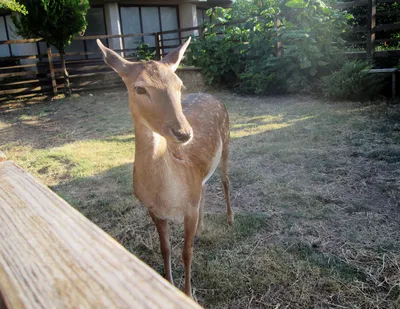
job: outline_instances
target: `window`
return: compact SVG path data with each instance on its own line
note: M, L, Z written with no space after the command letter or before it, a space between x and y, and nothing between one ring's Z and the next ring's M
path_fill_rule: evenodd
M102 35L106 35L106 27L104 15L104 7L93 7L89 9L86 17L88 25L85 32L85 36ZM86 40L81 42L85 43L84 44L84 48L86 52L90 52L99 53L99 50L97 45L96 40ZM87 55L87 58L98 58L102 56L98 54L93 55ZM103 43L106 44L106 43L103 39Z
M0 16L0 40L9 40L8 29L7 30L6 17L4 16ZM0 45L0 57L7 57L11 56L11 49L10 45Z
M145 33L152 33L162 31L173 30L179 28L178 17L178 10L177 6L126 6L120 5L120 14L122 29L122 34ZM153 36L146 36L144 37L134 37L124 38L123 42L124 44L124 49L134 49L142 42L149 44L151 46L155 47L155 41ZM172 34L167 34L163 35L162 40L168 40L164 44L173 46L179 44L178 33L174 33ZM164 52L168 52L167 48Z
M204 22L211 22L211 17L207 15L206 11L209 10L206 8L198 8L196 9L198 25L200 25Z

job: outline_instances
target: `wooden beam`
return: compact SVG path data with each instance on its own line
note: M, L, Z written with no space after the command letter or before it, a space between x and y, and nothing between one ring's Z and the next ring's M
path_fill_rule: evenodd
M199 305L171 285L147 265L130 253L106 233L31 175L10 161L0 162L0 293L7 308L35 309L40 308L87 308L106 309L176 308L201 309Z
M55 72L54 68L53 61L52 53L50 45L48 45L47 48L48 59L50 74L51 82L53 91L53 95L56 96L58 93L57 89L57 85L55 76Z
M367 37L366 42L367 60L373 60L374 56L375 47L374 46L375 42L375 38L376 16L376 1L378 0L368 0L367 21L367 25L368 33Z

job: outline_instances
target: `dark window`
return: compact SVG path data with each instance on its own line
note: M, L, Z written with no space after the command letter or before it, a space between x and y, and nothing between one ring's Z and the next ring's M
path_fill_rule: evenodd
M173 30L179 28L178 13L178 6L130 6L120 5L120 14L122 29L122 34L145 33L152 33L162 31ZM123 42L124 44L124 49L135 49L140 44L144 42L151 46L155 46L154 36L146 36L142 37L132 37L124 38ZM178 32L177 33L163 35L162 39L165 40L164 44L168 46L174 46L179 44ZM171 49L166 48L163 52L167 52Z

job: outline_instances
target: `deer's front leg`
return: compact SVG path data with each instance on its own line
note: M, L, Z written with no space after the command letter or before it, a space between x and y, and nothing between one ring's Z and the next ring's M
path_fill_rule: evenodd
M155 224L159 235L161 253L164 261L164 265L165 277L171 284L175 284L173 282L171 264L171 252L170 239L168 222L167 220L158 218L150 211L149 213Z
M187 296L192 297L191 288L191 266L193 254L193 249L194 237L196 233L198 221L199 214L198 207L192 207L186 214L184 218L184 245L182 257L183 257L185 276L185 287L184 291Z

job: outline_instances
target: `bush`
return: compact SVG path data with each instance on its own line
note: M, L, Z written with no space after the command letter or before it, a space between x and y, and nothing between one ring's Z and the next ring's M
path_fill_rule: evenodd
M326 97L333 100L366 100L376 98L384 87L384 78L382 75L369 73L366 71L373 67L368 62L362 61L351 61L344 64L342 68L328 76L322 77L321 88Z
M240 92L255 93L259 94L292 92L310 92L321 76L332 70L333 59L340 53L344 42L339 36L349 27L347 21L351 16L343 12L333 9L320 0L292 0L285 2L278 0L237 0L233 5L232 9L224 9L220 8L207 12L217 24L204 24L203 39L195 41L188 56L189 63L203 68L203 72L207 83L211 84L218 83L227 85ZM231 25L226 22L239 19L245 19L243 23ZM275 46L278 41L282 43L281 55L278 55ZM274 25L278 15L281 21L281 26L278 30Z
M145 43L140 43L136 48L136 53L133 55L140 61L144 61L155 60L156 58L156 51L155 53L156 48L155 47L151 47L149 44Z

